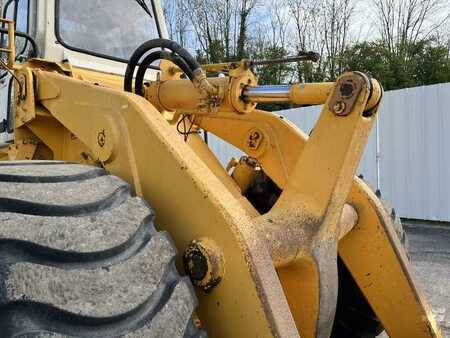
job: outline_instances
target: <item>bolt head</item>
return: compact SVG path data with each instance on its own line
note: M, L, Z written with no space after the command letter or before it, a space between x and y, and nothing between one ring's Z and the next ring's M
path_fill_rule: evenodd
M333 112L337 115L343 115L345 111L346 107L346 106L345 102L341 101L337 101L333 107Z
M348 81L343 83L342 83L340 87L340 92L342 96L343 97L347 99L353 96L355 89L354 83L352 81Z
M196 286L201 288L206 292L208 292L218 285L222 279L224 274L224 260L222 251L215 243L213 240L206 238L192 241L184 252L183 259L183 263L186 274L191 278L192 283Z
M104 147L106 143L106 139L105 130L101 130L98 134L97 141L98 141L98 145L102 148Z
M258 149L262 139L262 134L258 131L254 131L250 133L248 140L248 147L253 150L254 150Z

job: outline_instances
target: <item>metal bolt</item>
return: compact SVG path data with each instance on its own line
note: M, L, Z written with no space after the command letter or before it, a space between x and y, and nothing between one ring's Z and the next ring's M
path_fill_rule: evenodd
M223 254L221 250L213 240L208 238L200 238L202 239L192 241L184 252L183 259L183 263L186 274L190 277L193 284L201 288L206 292L208 292L218 285L222 279L224 274L224 269L225 263Z
M104 129L102 130L98 133L98 144L100 147L104 147L104 146L106 142L106 138L105 131Z
M261 143L262 139L262 134L258 131L254 131L250 133L248 140L248 147L253 150L257 150Z
M348 81L341 84L340 89L341 96L347 99L353 96L355 90L354 83L350 80L348 80Z
M333 108L333 112L337 115L344 115L346 107L346 104L342 101L338 101L334 104Z

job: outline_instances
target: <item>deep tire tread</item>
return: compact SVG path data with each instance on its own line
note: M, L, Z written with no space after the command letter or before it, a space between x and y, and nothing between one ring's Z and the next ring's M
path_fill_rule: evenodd
M68 205L56 205L25 201L17 199L0 197L0 212L20 213L29 215L62 217L75 216L85 216L85 215L98 213L106 209L114 207L124 202L128 197L130 193L129 187L119 187L104 199L89 203L84 204L67 206Z
M65 203L43 203L35 198L27 199L22 191L18 196L2 195L2 185L20 183L27 189L35 189L56 184L73 185L88 181L94 185L98 179L109 174L104 169L54 161L0 162L0 220L17 220L19 226L29 224L27 220L33 218L33 225L42 224L33 230L33 234L25 239L11 234L0 225L0 331L2 337L99 337L206 337L205 333L197 329L192 320L192 312L197 304L192 286L188 278L181 278L175 267L174 261L176 249L166 233L156 231L153 224L154 215L144 202L139 202L141 210L136 212L136 218L125 215L115 222L110 222L111 217L118 217L112 211L125 205L132 210L136 199L130 196L131 188L125 183L111 183L111 193L98 200L73 205L63 189L49 189L51 195L58 192ZM99 251L87 244L88 250L64 250L49 246L40 232L52 228L46 224L56 219L70 225L80 219L94 227L94 231L102 231L101 226L128 226L130 233L122 240L111 247L105 244ZM92 309L88 306L90 299L85 294L71 293L71 285L58 285L67 279L57 277L69 273L81 274L83 278L78 280L94 284L85 286L87 290L100 288L100 294L109 295L107 287L116 286L111 294L118 294L115 299L98 302L100 307L115 303L116 298L121 299L131 308L125 311L123 304L118 304L118 309ZM130 270L131 285L120 284L128 277L117 273ZM55 294L42 293L40 289L44 285L55 287ZM57 174L46 175L46 167ZM140 290L149 292L148 296L144 292L139 299ZM139 224L126 224L140 219ZM83 286L77 289L74 284L73 290L83 290Z

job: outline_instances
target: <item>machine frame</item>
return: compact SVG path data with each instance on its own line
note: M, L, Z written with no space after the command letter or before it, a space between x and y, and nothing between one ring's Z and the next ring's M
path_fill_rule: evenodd
M162 62L160 75L149 85L144 98L122 91L123 78L115 62L66 50L54 43L54 0L38 2L38 43L43 45L43 59L32 59L12 67L17 81L14 103L14 143L0 149L0 159L15 160L50 159L99 165L130 183L136 195L144 197L156 211L158 228L170 232L180 253L193 244L203 249L214 284L210 289L198 288L199 318L211 337L281 336L326 337L331 333L337 297L337 256L338 252L378 317L391 337L441 337L441 333L417 284L405 251L396 235L389 215L375 194L355 174L377 112L383 91L377 81L357 72L344 73L335 83L301 85L292 91L292 99L305 104L322 103L323 111L311 137L278 115L258 110L242 100L243 84L256 86L256 78L244 63L223 79L209 79L221 96L221 103L214 112L196 110L203 101L202 94L190 95L198 90L190 81L180 79L172 65ZM189 116L195 130L200 128L213 133L240 149L257 162L264 171L283 191L275 206L266 214L260 215L242 194L247 174L230 176L198 135L192 135L186 140L175 129L181 112ZM184 101L177 96L185 91ZM162 17L159 5L156 13Z

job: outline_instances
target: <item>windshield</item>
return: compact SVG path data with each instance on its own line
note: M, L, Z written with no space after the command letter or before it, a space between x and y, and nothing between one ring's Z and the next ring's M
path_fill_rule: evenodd
M147 40L159 37L157 24L151 0L91 0L87 1L73 0L57 0L57 13L56 32L59 42L70 49L95 55L124 61L128 60L137 47Z

